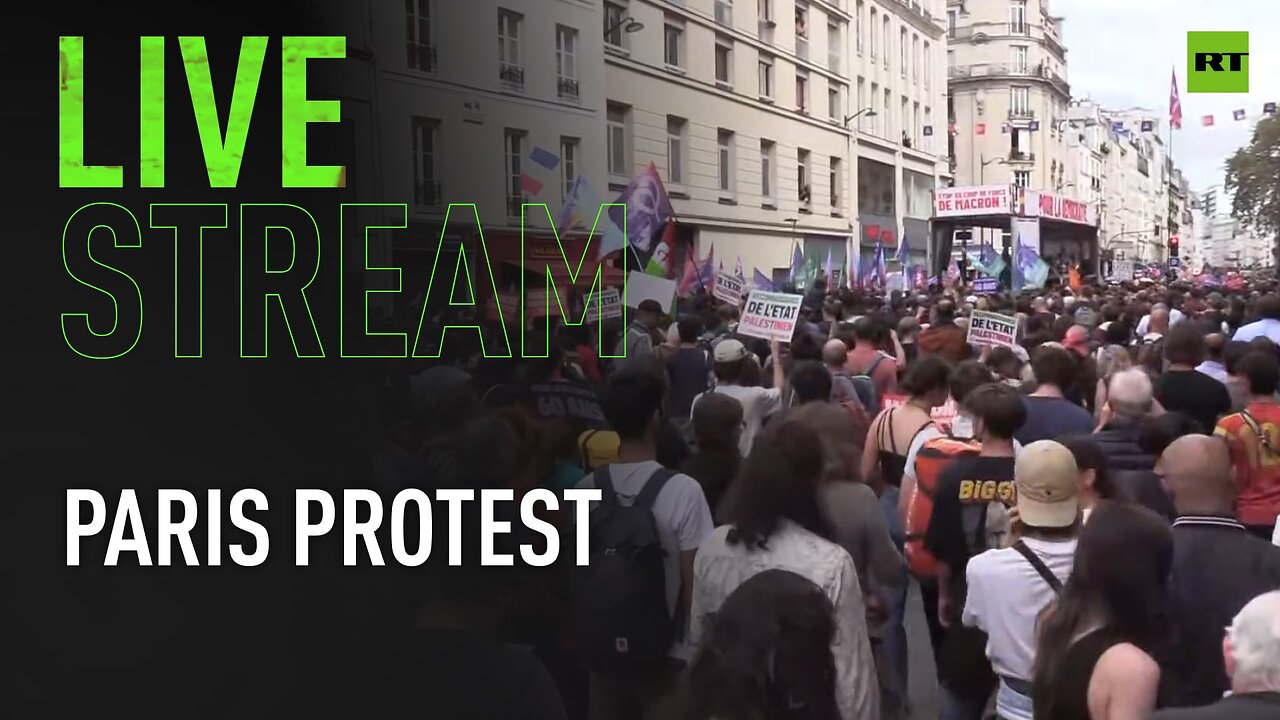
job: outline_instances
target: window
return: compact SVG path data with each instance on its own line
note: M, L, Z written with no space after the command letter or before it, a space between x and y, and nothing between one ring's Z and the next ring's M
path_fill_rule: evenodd
M577 137L561 137L561 178L564 191L562 201L566 203L571 196L573 185L577 178L580 159L580 141Z
M838 215L841 207L840 198L840 189L842 184L841 161L838 157L830 156L829 173L830 205L832 215Z
M877 10L873 7L869 10L870 16L870 59L873 63L877 60L878 38L876 22L877 18Z
M771 141L762 139L760 144L761 162L761 192L765 204L771 206L777 204L774 192L775 186L773 178L773 170L775 166L775 144Z
M1011 47L1011 68L1014 73L1025 73L1027 70L1028 46L1022 45L1015 45Z
M523 88L524 83L524 70L521 64L520 44L523 18L519 14L503 9L498 10L498 36L500 80L505 84L511 87Z
M436 69L436 52L433 42L431 18L431 0L405 0L406 20L406 39L407 63L409 67L431 72Z
M664 29L664 62L668 67L683 68L684 51L684 33L682 28L672 24L665 24Z
M731 131L720 129L717 134L718 138L718 161L719 189L724 193L733 194L734 169L734 159L733 155L734 135Z
M1015 86L1010 88L1011 95L1010 100L1010 116L1019 117L1030 115L1029 88L1024 86Z
M891 29L890 19L887 13L882 16L882 59L884 68L888 69L890 66L890 45L891 39L890 35Z
M920 40L918 35L913 34L912 39L912 77L913 83L918 85L920 81Z
M1022 35L1028 34L1027 16L1027 5L1026 0L1011 0L1009 13L1009 34Z
M923 86L927 91L930 87L932 70L931 57L931 48L930 43L926 40L923 44Z
M827 68L833 71L839 71L841 55L840 51L841 45L841 37L839 27L834 24L828 24L828 57Z
M857 105L853 108L855 112L860 112L866 108L866 92L865 81L863 77L857 77ZM867 114L863 113L859 118L859 129L865 131L867 124Z
M908 53L909 49L908 38L908 30L904 27L900 29L900 41L899 45L900 51L900 70L902 78L907 78L908 74L909 64Z
M912 147L913 131L907 126L910 121L909 106L909 98L905 95L901 97L901 113L899 117L902 127L901 131L902 135L902 144L908 147Z
M685 180L686 151L685 153L686 142L687 120L673 116L668 116L667 120L668 142L668 183L675 185L683 185Z
M411 128L414 190L415 204L420 207L438 207L441 203L440 185L436 173L436 152L439 121L421 117L412 117Z
M797 38L807 40L808 38L808 6L797 1L794 12L795 28Z
M563 26L556 26L556 58L558 78L558 97L569 99L577 99L579 95L579 86L577 68L577 47L578 33L576 29Z
M763 98L773 99L774 95L774 61L772 57L761 53L759 60L759 95Z
M1030 170L1016 170L1013 172L1014 180L1014 185L1020 187L1025 188L1030 186Z
M797 177L798 183L797 187L798 199L802 208L808 208L811 202L810 185L809 160L809 152L804 149L798 149L797 158Z
M505 144L508 209L508 215L512 217L519 217L522 212L522 205L526 199L523 193L521 178L523 174L522 163L525 153L524 149L526 132L508 128L505 132Z
M932 119L931 108L928 106L924 106L924 120L923 125L931 128L930 132L933 133L937 131L932 128ZM924 148L931 151L933 142L931 135L924 138Z
M607 109L607 138L608 170L611 176L626 178L629 174L628 133L628 122L629 108L615 103L609 103Z
M733 23L733 9L732 0L715 0L714 7L714 13L715 21L719 24L728 27L732 27Z
M840 112L840 91L838 87L833 85L829 85L828 90L828 117L833 121L838 121L841 119Z
M913 140L913 148L922 149L921 138L922 126L920 120L920 106L919 102L914 102L912 108L912 128L910 134Z
M949 10L947 13L947 37L953 39L957 37L956 31L957 25L957 11L953 10Z
M871 122L871 132L877 135L881 134L879 129L884 121L884 114L880 107L880 98L879 87L877 83L872 82L870 91L871 95L871 110L869 114Z
M622 19L626 14L626 8L616 3L610 2L604 2L604 10L603 29L605 33L604 38L606 45L619 49L623 49L626 36L622 29Z
M718 84L727 87L732 87L732 41L727 38L717 37L715 49L715 77Z
M795 87L797 108L802 114L807 114L809 110L808 97L808 85L809 81L808 74L798 70L796 74Z
M889 88L884 88L883 93L883 107L885 116L884 121L884 131L883 136L887 139L892 137L893 128L891 122L891 115L892 105L891 92Z
M864 4L863 0L857 0L855 20L856 26L856 53L861 56L864 50L864 24L863 20L864 10Z
M762 23L773 24L773 0L757 0L758 13L759 19Z

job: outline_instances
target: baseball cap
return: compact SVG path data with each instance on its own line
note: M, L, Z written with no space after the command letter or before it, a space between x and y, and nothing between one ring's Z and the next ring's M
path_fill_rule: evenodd
M620 438L616 432L605 430L587 430L580 435L578 441L585 469L590 470L596 469L612 463L616 459L620 444Z
M748 355L744 345L740 341L731 338L727 338L716 344L714 351L714 362L734 362L742 360Z
M1046 528L1065 528L1075 523L1079 511L1078 490L1078 469L1072 452L1060 443L1050 440L1040 440L1024 446L1016 457L1014 470L1017 495L1017 505L1022 522L1033 527Z

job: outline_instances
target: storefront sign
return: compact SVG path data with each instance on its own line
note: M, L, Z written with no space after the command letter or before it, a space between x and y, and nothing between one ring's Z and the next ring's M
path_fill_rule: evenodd
M713 294L715 298L723 302L734 305L740 305L742 298L743 280L725 271L719 271L716 276Z
M1010 187L1005 185L977 186L938 188L934 190L934 218L993 215L1009 215L1011 207Z
M749 297L738 325L737 332L744 335L787 342L792 338L803 299L803 295L753 291Z
M983 311L974 311L970 317L968 339L969 344L978 345L1012 347L1016 340L1018 321L1016 317Z

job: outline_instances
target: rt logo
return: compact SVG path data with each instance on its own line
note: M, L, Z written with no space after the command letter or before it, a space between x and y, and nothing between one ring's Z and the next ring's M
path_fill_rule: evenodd
M1187 36L1188 77L1187 91L1191 93L1245 93L1249 91L1248 70L1248 32L1188 31Z

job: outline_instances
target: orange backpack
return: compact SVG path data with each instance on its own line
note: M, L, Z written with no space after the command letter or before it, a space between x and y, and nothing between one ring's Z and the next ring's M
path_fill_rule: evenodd
M909 570L917 579L935 579L938 575L938 560L924 548L924 540L934 506L934 499L939 479L944 470L958 457L975 456L981 451L981 444L976 441L960 440L947 435L927 441L917 452L915 467L916 484L908 503L905 533L905 552Z

